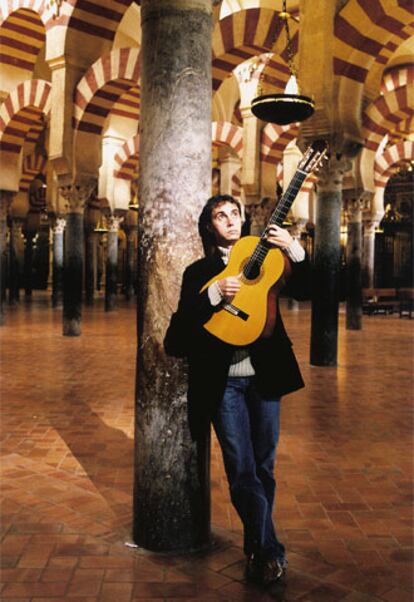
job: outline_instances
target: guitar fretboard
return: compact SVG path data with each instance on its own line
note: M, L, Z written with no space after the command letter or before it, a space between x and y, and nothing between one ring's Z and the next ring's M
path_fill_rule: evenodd
M299 169L295 173L287 189L281 198L270 218L266 227L254 251L243 269L243 276L248 279L253 277L259 270L271 246L267 242L265 238L267 229L271 225L276 225L281 226L297 194L300 189L302 184L308 173Z

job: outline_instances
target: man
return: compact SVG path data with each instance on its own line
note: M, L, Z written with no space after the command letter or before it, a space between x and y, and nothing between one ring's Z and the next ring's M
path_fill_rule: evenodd
M225 268L233 245L240 239L242 228L241 205L230 195L216 195L208 200L200 216L199 230L207 256L188 267L184 274L178 310L172 317L165 341L166 353L180 357L187 357L189 370L188 407L190 428L193 439L200 438L212 422L221 447L232 500L244 526L244 551L247 557L246 572L247 580L266 586L279 579L287 566L284 546L277 538L272 518L272 511L275 493L274 462L279 433L280 396L303 387L303 381L279 312L277 311L275 326L269 337L260 337L252 344L245 348L236 347L223 342L206 331L202 325L226 302L230 302L241 286L238 275L217 280L201 293L203 286ZM271 226L266 233L267 243L281 249L291 261L291 274L286 289L291 296L300 299L308 298L308 263L305 252L299 242L292 239L288 231L277 226Z

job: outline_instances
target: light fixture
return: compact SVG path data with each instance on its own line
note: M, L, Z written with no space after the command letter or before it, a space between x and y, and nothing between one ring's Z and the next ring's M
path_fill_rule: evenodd
M104 234L108 232L108 230L106 226L106 222L104 217L102 213L101 213L97 224L94 230L95 233Z
M137 211L139 210L139 206L137 197L135 196L130 202L128 206L128 209L133 211Z
M306 120L314 113L314 109L315 103L311 98L300 94L299 91L297 72L294 62L294 53L291 40L289 26L289 19L293 17L286 11L286 0L283 0L283 10L279 15L284 21L287 39L287 43L288 65L291 76L285 89L284 93L260 95L253 99L251 106L252 113L258 118L266 122L275 123L279 125L285 125Z

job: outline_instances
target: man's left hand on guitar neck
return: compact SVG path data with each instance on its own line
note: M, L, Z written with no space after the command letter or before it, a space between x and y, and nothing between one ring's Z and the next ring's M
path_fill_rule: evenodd
M273 246L278 247L285 251L288 256L292 261L297 262L303 261L305 257L305 252L298 240L293 238L289 232L289 231L276 225L270 225L266 231L266 240Z

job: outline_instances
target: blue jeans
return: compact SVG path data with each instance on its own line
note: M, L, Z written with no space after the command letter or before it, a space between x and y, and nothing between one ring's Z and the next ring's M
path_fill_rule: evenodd
M244 527L244 551L246 555L254 554L265 560L278 559L285 565L285 547L278 541L272 519L272 514L276 485L274 474L274 467L276 448L279 436L280 399L263 400L259 395L250 377L229 377L222 402L213 418L213 423L218 440L222 449L224 464L229 484L232 502L239 515Z

